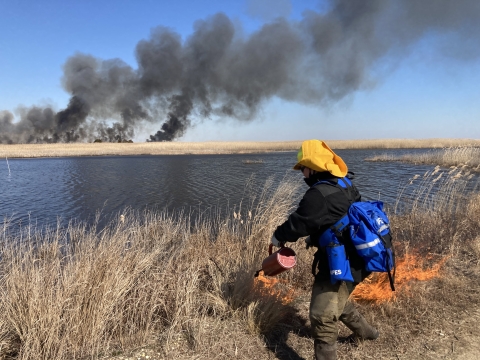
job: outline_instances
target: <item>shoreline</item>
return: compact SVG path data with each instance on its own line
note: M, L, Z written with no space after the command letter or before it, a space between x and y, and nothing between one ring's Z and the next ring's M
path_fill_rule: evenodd
M176 218L163 211L143 212L125 211L102 230L72 223L66 228L57 227L44 232L26 227L17 235L7 226L0 235L2 245L0 312L0 359L62 359L98 358L111 360L156 359L211 359L214 352L221 359L311 358L313 339L309 336L308 315L312 279L311 272L313 249L306 249L302 242L290 244L298 258L297 267L279 276L278 284L252 277L266 255L269 236L290 212L295 203L298 182L292 179L275 184L264 183L271 193L263 192L258 204L239 209L232 206L224 216L217 218L198 217L195 228L191 226L189 214ZM460 187L450 187L456 175L447 173L441 186L453 190L448 194L440 189L431 203L430 184L439 174L430 172L413 200L411 211L401 214L389 214L395 237L397 260L396 292L392 293L386 276L372 276L354 300L361 314L383 334L370 346L360 341L354 346L347 341L351 333L346 327L339 328L338 359L373 358L432 359L446 353L450 359L470 359L478 347L476 334L480 313L480 240L479 236L480 194L476 192L466 200Z
M365 159L366 161L377 162L397 162L410 163L416 165L421 164L436 165L447 168L461 168L467 171L480 172L480 148L476 147L454 147L456 148L436 149L420 154L407 154L399 156L386 154L381 154Z
M45 144L0 144L0 157L13 158L40 158L63 157L100 156L162 155L203 155L226 154L246 154L295 151L299 149L302 141L249 141L227 142L216 141L206 142L187 142L123 143L67 143ZM465 147L480 146L480 139L375 139L371 140L324 140L333 149L410 149L420 148L433 149L456 147Z

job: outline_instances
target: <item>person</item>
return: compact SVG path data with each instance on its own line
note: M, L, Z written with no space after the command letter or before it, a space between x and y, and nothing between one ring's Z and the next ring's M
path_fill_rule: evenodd
M293 168L302 172L306 183L309 187L297 208L284 223L277 227L271 239L272 244L277 247L283 246L284 242L294 242L303 237L309 236L306 240L307 246L320 237L322 233L335 223L346 214L351 203L362 200L360 194L354 185L350 186L347 191L338 185L338 180L346 177L353 179L353 173L348 173L348 169L344 161L329 148L325 142L318 140L308 140L303 142L300 150L297 155L297 163ZM315 359L320 360L331 360L336 359L336 342L338 334L338 321L343 322L358 338L373 340L379 337L379 332L369 324L348 299L357 284L364 280L370 274L364 268L364 262L357 253L350 239L348 231L342 233L341 240L350 263L353 282L347 282L343 281L332 284L330 280L330 271L325 248L319 248L314 257L312 268L315 278L312 290L309 315L311 324L311 331L314 342Z

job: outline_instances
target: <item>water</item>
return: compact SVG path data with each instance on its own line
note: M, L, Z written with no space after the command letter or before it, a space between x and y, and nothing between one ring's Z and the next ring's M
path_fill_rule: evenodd
M292 152L284 153L220 155L188 155L54 158L34 159L10 159L0 164L0 215L15 223L33 222L39 225L54 224L59 217L65 221L72 219L91 222L99 210L104 220L128 207L136 210L153 209L187 209L238 204L244 196L245 183L253 176L259 188L271 175L279 182L288 172L298 176L298 181L303 183L301 174L290 169L295 164L296 154ZM403 163L367 162L363 160L376 154L391 153L398 154L423 150L338 150L337 152L356 175L355 182L365 199L379 199L387 203L394 203L400 186L405 185L414 174L423 174L434 166L417 166ZM257 164L244 164L244 160L262 160ZM308 186L302 185L301 194Z

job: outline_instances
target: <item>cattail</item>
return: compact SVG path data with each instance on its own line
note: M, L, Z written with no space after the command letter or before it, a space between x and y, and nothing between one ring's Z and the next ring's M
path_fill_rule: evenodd
M416 174L415 176L410 179L409 184L413 184L413 181L420 177L420 175Z
M437 178L436 177L433 181L434 184L436 182L442 177L443 173L440 173Z

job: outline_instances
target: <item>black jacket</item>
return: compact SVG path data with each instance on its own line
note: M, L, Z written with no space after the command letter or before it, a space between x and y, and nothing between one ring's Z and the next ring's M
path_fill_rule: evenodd
M335 223L346 214L352 201L361 201L361 196L354 185L348 193L337 185L326 183L315 185L314 184L321 180L328 180L337 183L337 178L326 172L321 172L305 180L310 187L300 202L296 211L290 215L286 221L276 229L274 234L277 239L282 242L296 242L301 237L310 236L314 242L320 237L322 233ZM357 253L349 237L347 232L345 232L343 238L339 240L345 245L346 252L349 259L353 278L355 283L361 282L369 273L364 270L364 262ZM325 249L320 248L315 256L318 257L318 272L316 276L317 281L330 280L328 260Z

